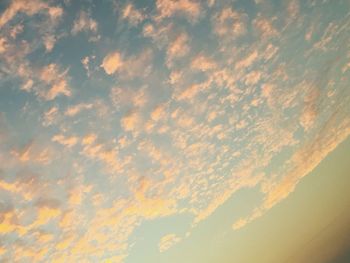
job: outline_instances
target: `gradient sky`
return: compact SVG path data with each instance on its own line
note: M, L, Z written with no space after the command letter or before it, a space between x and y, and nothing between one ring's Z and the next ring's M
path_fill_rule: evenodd
M135 263L160 262L211 263L218 262L261 263L346 262L349 256L350 186L350 86L350 2L346 0L181 0L87 1L1 0L0 5L0 262L96 262Z

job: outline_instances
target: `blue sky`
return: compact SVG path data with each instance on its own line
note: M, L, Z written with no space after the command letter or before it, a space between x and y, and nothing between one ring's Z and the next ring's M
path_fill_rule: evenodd
M271 0L229 1L166 0L146 1L77 1L7 0L0 3L0 198L0 258L14 262L140 262L147 251L159 259L175 250L178 256L190 251L177 249L200 233L204 239L210 239L210 229L225 222L225 235L240 237L240 233L268 216L273 208L288 201L302 179L310 174L350 133L350 92L349 87L350 55L349 51L350 5L347 0L331 1L275 1ZM267 228L279 219L283 222L286 218L276 217L259 228ZM252 238L252 232L241 238ZM231 241L219 238L218 243ZM327 220L320 220L319 227Z

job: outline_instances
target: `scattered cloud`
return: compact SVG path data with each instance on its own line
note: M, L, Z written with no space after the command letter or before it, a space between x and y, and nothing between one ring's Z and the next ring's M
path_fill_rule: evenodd
M194 21L198 19L201 13L201 7L200 2L199 2L195 0L177 0L179 1L168 0L162 1L164 0L157 0L156 2L156 6L159 13L157 19L160 20L174 16L176 14L184 15L186 17L191 21Z
M115 51L105 56L101 65L101 66L108 75L116 74L118 73L120 77L128 79L129 78L139 77L148 75L152 67L151 61L152 59L152 50L147 49L135 56L128 57L124 57L119 51Z
M133 4L129 3L124 7L124 8L122 12L122 18L127 20L131 25L136 26L142 22L146 17L146 15L141 12L142 11L136 9Z
M78 114L82 111L92 109L94 106L94 104L90 103L81 103L76 105L68 107L64 114L67 116L72 117Z
M177 243L181 240L181 238L174 234L169 234L162 237L159 243L159 251L162 252L166 251L167 250L171 247Z
M66 77L67 79L67 74L68 70L62 72L57 64L52 63L42 68L42 69L39 76L40 80L46 84L46 85L50 85L48 90L39 90L39 95L45 99L46 100L53 100L57 97L62 95L64 96L68 96L68 97L72 95L72 92L69 86Z
M101 66L105 71L109 76L122 68L123 62L120 52L116 51L114 52L109 54L104 58L102 63Z
M241 36L245 34L247 30L247 16L245 13L241 13L231 8L224 8L217 14L213 17L214 32L219 36L237 37Z
M96 33L98 29L98 25L96 21L92 18L91 17L89 13L85 11L80 11L76 19L74 20L73 27L71 31L72 34L75 35L79 33L80 32L91 32Z
M121 120L121 125L123 129L127 132L136 132L141 122L141 117L139 113L135 111L133 111L125 115Z
M12 0L4 3L0 19L0 79L2 90L0 113L0 189L0 233L4 241L0 245L0 258L36 262L122 262L137 248L132 241L141 242L138 236L147 221L184 216L189 219L180 226L188 231L209 218L232 197L239 198L240 191L247 188L259 192L261 198L247 215L238 214L231 228L238 230L257 219L293 193L298 183L350 134L348 81L349 55L346 49L350 17L315 2L307 8L320 12L320 16L310 16L296 0L270 9L267 1L255 1L254 12L248 6L224 1L158 0L152 5L135 1L114 5L108 2L88 3L76 12L72 1L63 1L59 4L37 0ZM153 244L162 253L184 239L172 231ZM327 17L330 23L319 23L321 16Z
M58 134L59 135L55 135L52 139L53 142L58 142L60 144L69 148L72 147L78 143L78 138L76 137L65 137L64 135Z
M198 55L200 56L197 56L192 60L191 67L192 68L196 70L205 71L211 70L215 68L216 66L216 62L211 59L203 55Z
M38 0L32 1L29 3L23 0L11 0L10 4L6 10L1 14L0 19L0 28L2 27L14 18L18 13L22 12L29 16L32 16L40 12L49 10L49 5L45 2Z

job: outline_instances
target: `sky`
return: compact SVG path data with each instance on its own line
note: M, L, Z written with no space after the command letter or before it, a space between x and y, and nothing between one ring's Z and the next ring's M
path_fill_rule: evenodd
M111 262L116 263L179 262L300 263L313 261L319 263L344 263L349 261L350 251L349 205L350 99L350 4L348 0L138 0L83 0L46 1L42 0L1 0L0 5L0 262Z

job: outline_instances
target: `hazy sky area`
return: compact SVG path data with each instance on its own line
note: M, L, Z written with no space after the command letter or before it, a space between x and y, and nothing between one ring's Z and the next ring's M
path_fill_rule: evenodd
M0 262L93 262L140 263L350 263L350 72L350 0L344 0L90 0L0 0Z

